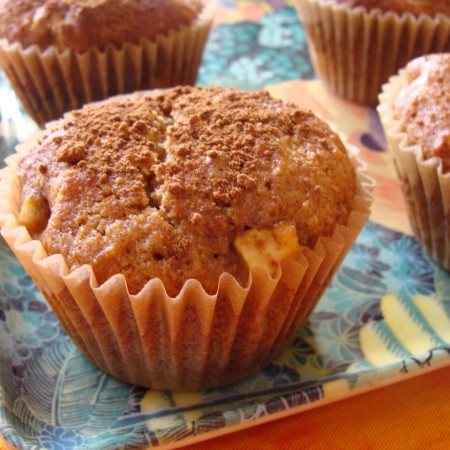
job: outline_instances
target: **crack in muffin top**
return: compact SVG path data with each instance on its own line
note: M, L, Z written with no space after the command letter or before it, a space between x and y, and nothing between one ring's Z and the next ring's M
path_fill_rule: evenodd
M271 98L267 92L247 92L218 88L180 87L153 94L145 94L107 100L70 113L54 124L37 145L22 157L19 170L21 186L21 216L32 237L40 240L50 254L62 253L71 269L86 263L91 264L100 284L116 273L125 274L130 292L137 293L151 278L160 277L169 295L176 295L188 278L198 279L208 293L214 293L221 273L230 272L242 285L247 281L249 269L234 247L235 239L247 230L270 230L284 223L294 223L300 245L312 247L319 236L332 234L337 223L346 225L356 191L355 171L345 148L337 134L311 112L299 109L296 105Z
M137 44L143 39L153 40L157 37L190 24L198 17L205 5L204 0L0 0L0 38L6 38L10 43L19 42L25 48L36 44L42 52L52 45L61 51L67 48L82 53L93 47L104 51L109 44L119 48L126 42Z

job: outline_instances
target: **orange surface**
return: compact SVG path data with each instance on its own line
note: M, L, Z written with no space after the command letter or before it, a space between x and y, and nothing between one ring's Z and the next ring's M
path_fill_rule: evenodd
M338 449L346 450L359 449L369 450L390 449L418 449L442 450L450 448L450 366L408 380L340 401L290 416L286 418L253 427L237 432L184 447L187 450L207 450L211 449L244 450L319 449L333 450Z
M450 367L446 367L386 387L290 416L286 418L248 428L244 430L183 447L187 450L266 450L299 449L354 450L352 449L375 450L415 449L446 450L450 447ZM0 438L0 450L11 449L4 445Z

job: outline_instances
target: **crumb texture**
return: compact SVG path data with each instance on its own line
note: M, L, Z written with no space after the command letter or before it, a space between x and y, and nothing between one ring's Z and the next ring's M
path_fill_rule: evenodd
M379 9L384 12L392 11L398 14L408 13L408 12L416 16L423 14L434 16L440 13L446 15L450 15L450 0L335 0L339 3L349 4L350 6L355 7L362 6L368 10Z
M439 157L442 161L444 174L450 171L450 54L435 54L418 58L409 63L406 69L405 74L409 83L400 93L394 106L395 118L400 121L401 130L407 134L407 138L410 145L419 144L423 150L424 158Z
M220 273L229 272L242 284L248 280L248 267L235 248L236 237L249 230L270 230L282 224L294 224L300 245L313 246L319 236L331 234L337 223L347 223L355 192L355 172L343 143L327 125L310 112L299 109L296 105L273 99L265 92L244 92L220 88L178 87L157 94L110 100L75 111L56 123L40 142L22 158L19 173L22 189L22 214L32 236L41 241L49 253L63 253L71 269L87 262L92 265L100 284L116 273L125 274L131 292L136 293L153 277L161 277L170 295L176 295L186 279L197 278L209 293L215 293ZM46 205L45 214L38 214L36 226L29 226L35 205Z
M56 46L60 51L68 48L81 53L92 47L104 50L109 44L119 48L126 42L138 44L141 39L154 40L157 36L165 35L170 31L192 23L196 19L203 8L204 0L1 0L0 5L0 37L5 38L10 42L20 42L24 48L35 44L43 51L50 46Z

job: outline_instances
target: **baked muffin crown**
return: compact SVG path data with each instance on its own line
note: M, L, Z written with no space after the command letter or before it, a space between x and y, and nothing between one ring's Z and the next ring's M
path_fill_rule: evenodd
M125 273L131 292L138 292L151 277L161 278L171 294L176 294L188 278L199 279L208 292L214 292L221 274L228 271L242 283L246 282L249 271L246 263L235 247L237 238L250 230L271 230L293 226L300 244L312 247L319 236L332 234L337 223L345 224L351 211L356 185L354 168L339 137L320 119L292 104L273 99L265 92L250 93L218 88L197 88L183 87L165 91L160 95L144 95L131 99L115 99L91 105L67 115L65 119L55 123L37 147L23 157L19 172L22 188L22 222L36 239L40 239L49 253L62 253L71 268L87 263L92 265L99 281L103 282L115 273ZM48 215L27 223L27 213L35 207L40 211L48 211Z
M24 49L35 44L43 51L52 45L61 50L68 48L81 53L93 46L103 51L110 45L120 48L125 42L138 43L142 39L154 40L157 36L164 35L171 31L192 23L199 15L205 4L203 0L1 0L0 5L0 38L6 38L10 43L19 42Z
M409 63L405 69L405 75L409 84L399 93L394 106L394 118L399 121L402 132L406 133L409 145L420 144L425 160L436 156L442 160L442 168L444 173L450 172L450 54L433 54L418 58Z
M348 4L353 7L362 6L368 10L379 9L384 12L392 11L398 14L402 14L408 12L416 16L423 14L434 16L440 13L450 16L450 0L334 0L340 3Z

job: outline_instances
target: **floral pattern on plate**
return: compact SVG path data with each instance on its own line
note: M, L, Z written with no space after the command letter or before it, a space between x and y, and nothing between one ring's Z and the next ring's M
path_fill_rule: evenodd
M399 377L404 373L439 363L448 358L450 353L449 316L450 295L449 288L450 275L435 265L423 254L419 245L413 238L370 222L363 231L301 333L277 360L259 373L239 383L212 390L187 393L159 392L125 384L105 374L87 361L63 332L34 286L5 246L1 247L0 270L3 276L1 285L0 332L2 343L0 350L0 431L17 448L114 448L128 446L140 447L163 444L250 421L281 411L314 402L350 390L369 386L383 379ZM411 342L406 349L403 341L406 331L401 327L410 318L412 324ZM397 259L400 248L402 257Z
M301 78L306 79L314 76L310 60L304 31L299 22L298 16L293 8L285 8L267 13L258 23L246 21L221 25L213 29L208 40L199 73L198 84L205 86L219 85L225 87L233 87L238 89L255 90L262 89L267 85L291 79Z

